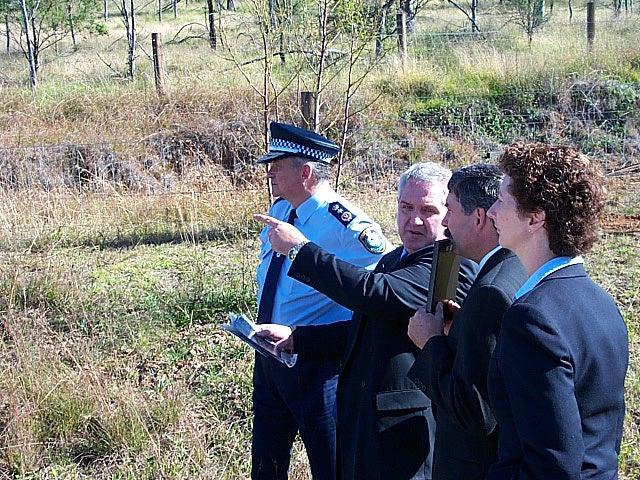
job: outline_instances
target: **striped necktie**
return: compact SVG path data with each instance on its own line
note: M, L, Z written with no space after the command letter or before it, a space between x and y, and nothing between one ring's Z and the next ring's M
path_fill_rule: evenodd
M276 290L277 285L281 269L284 262L285 256L274 251L271 258L268 270L266 275L258 308L257 323L271 323ZM292 209L286 222L293 225L297 217L296 210Z

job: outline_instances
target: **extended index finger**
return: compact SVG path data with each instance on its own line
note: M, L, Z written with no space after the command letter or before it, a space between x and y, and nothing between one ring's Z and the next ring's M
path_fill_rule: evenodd
M260 214L253 214L253 216L254 220L258 221L267 225L274 227L282 223L284 223L275 218L268 215Z

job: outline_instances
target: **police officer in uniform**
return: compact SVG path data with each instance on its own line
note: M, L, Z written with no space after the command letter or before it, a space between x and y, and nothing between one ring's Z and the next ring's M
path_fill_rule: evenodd
M295 225L306 237L341 259L364 268L373 269L389 244L381 233L378 225L370 220L359 208L339 196L329 185L331 173L330 163L340 150L337 145L321 135L290 125L273 122L270 127L271 138L268 153L257 162L268 164L268 174L276 200L268 212L270 216ZM286 479L294 436L299 432L305 446L314 480L336 479L335 401L338 367L336 360L299 360L292 369L272 359L257 355L254 370L252 464L252 479ZM280 323L292 327L327 324L350 319L351 312L310 287L287 276L291 260L271 250L266 227L261 233L260 263L257 270L258 298L258 323Z

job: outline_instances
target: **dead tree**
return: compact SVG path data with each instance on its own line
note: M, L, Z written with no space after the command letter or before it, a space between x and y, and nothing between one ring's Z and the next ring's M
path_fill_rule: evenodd
M126 34L127 42L127 74L130 79L135 78L136 68L137 44L135 0L120 0L120 3L116 3L121 15Z

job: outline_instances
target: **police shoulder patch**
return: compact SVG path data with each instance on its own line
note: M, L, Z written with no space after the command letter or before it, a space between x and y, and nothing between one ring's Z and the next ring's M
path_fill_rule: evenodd
M376 254L380 254L384 253L386 246L386 241L383 235L379 232L375 226L371 225L363 229L358 236L359 240L369 252Z
M329 204L328 209L331 214L346 227L356 216L351 212L339 202L333 202Z

